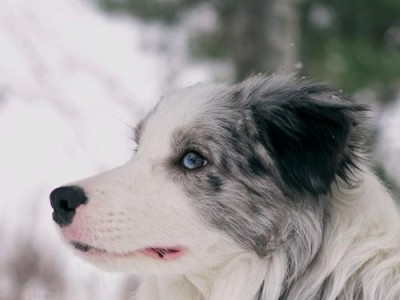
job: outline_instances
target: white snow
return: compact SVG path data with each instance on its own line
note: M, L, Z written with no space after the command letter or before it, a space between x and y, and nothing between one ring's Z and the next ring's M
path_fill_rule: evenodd
M145 25L127 18L107 16L87 2L76 0L43 0L39 1L21 0L2 0L0 14L0 181L2 196L0 200L0 300L10 299L18 292L22 299L121 299L122 287L127 281L123 275L108 274L98 271L72 255L62 242L52 221L48 195L52 189L67 182L87 176L125 162L130 157L133 144L130 140L131 128L164 92L172 88L210 78L206 66L187 64L185 37L185 30L164 29L160 24ZM62 291L48 291L44 283L36 279L23 285L15 280L10 262L20 252L23 260L34 254L35 249L40 253L40 266L52 265L64 278L66 286Z

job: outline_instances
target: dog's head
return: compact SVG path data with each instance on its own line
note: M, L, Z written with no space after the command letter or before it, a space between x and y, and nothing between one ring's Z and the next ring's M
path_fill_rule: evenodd
M213 267L243 252L252 252L262 257L278 248L294 246L313 253L321 240L322 224L331 189L338 181L351 184L352 172L356 167L362 135L359 124L365 108L345 100L341 94L321 85L298 81L290 76L255 77L237 85L198 85L164 97L155 108L136 128L137 151L126 165L54 190L51 195L51 203L54 209L53 217L66 240L74 246L82 257L105 269L135 272L165 272L184 273Z

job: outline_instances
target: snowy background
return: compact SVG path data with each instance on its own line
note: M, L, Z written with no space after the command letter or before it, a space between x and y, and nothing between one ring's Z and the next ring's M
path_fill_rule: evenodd
M143 25L130 19L108 17L90 4L77 0L60 1L50 0L33 1L13 0L1 0L0 23L0 181L2 195L0 202L0 300L27 299L127 299L135 287L135 280L130 277L105 274L96 270L72 255L61 241L52 222L48 194L54 188L64 183L90 175L125 162L129 159L133 148L132 128L161 95L171 89L209 78L204 66L187 64L185 55L184 32L168 30L159 25ZM159 51L160 47L170 47L168 51ZM165 40L174 41L164 46Z
M129 159L133 148L132 127L161 96L171 90L198 82L219 79L229 79L230 64L194 62L187 55L187 30L198 25L189 15L185 28L166 28L159 23L143 23L127 17L107 15L89 2L74 0L42 0L38 1L20 0L0 0L0 183L2 194L0 201L0 300L35 299L79 300L92 299L131 299L137 282L133 276L108 274L98 271L72 255L61 241L52 222L48 194L53 188L70 181L90 175L125 162ZM379 126L378 155L390 176L400 183L400 100L378 112L376 120ZM205 9L201 13L205 24L213 24L215 16Z

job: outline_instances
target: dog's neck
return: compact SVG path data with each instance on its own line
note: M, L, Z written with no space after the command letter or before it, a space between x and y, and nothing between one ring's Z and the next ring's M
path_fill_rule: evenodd
M326 222L330 222L324 228L321 246L312 261L302 273L285 283L285 288L280 297L274 298L265 297L261 299L307 300L314 299L380 299L377 294L391 277L391 272L398 271L400 264L400 243L399 228L400 222L398 210L390 195L371 171L366 169L361 173L362 179L357 188L347 189L343 186L334 186L332 190L330 214ZM387 264L385 269L380 269L381 263L389 253L397 253L392 260L392 264ZM378 274L377 269L383 273ZM388 297L383 299L396 299Z
M234 258L214 269L204 272L196 274L150 277L146 278L138 293L137 299L142 300L185 300L189 299L194 300L260 300L260 291L266 274L266 270L274 266L268 266L267 262L254 254L242 254ZM154 295L154 298L149 298L149 295ZM141 295L146 295L141 298Z

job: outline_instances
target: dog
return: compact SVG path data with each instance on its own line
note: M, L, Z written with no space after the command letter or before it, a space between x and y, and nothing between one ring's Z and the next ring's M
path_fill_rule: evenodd
M139 300L377 300L400 299L400 219L394 200L371 170L368 160L368 142L367 107L350 101L343 94L322 84L310 82L291 75L253 76L238 84L200 84L166 95L135 128L136 152L127 164L101 174L57 188L50 195L54 221L58 224L63 237L83 259L104 270L140 274L142 281L135 297Z

